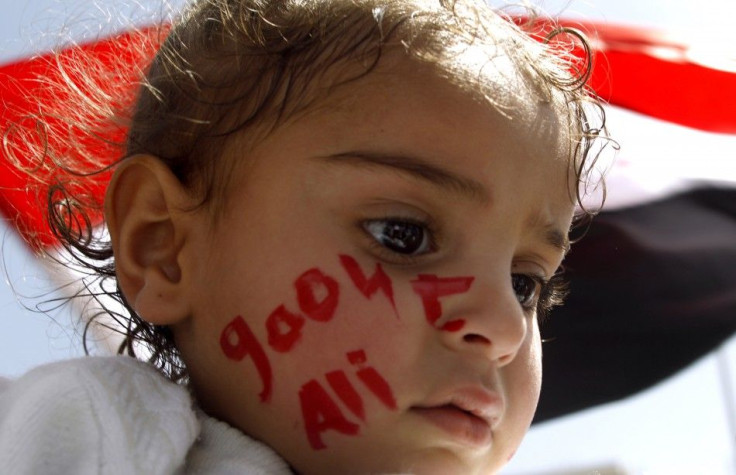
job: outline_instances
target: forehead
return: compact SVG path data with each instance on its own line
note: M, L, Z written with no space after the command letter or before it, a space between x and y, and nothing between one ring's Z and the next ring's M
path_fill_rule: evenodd
M572 173L565 118L556 103L544 100L525 84L523 77L508 59L495 55L493 63L482 63L472 56L461 69L459 60L452 68L419 61L405 54L394 54L384 57L378 67L359 79L332 88L326 98L314 103L309 109L276 128L254 151L253 158L266 155L323 157L349 155L354 152L363 157L387 157L396 164L405 159L404 168L411 167L414 160L439 167L453 175L471 179L483 185L494 183L494 187L502 187L492 175L501 167L512 172L514 185L534 188L532 193L524 193L525 197L537 196L539 202L552 203L553 208L566 215L571 208L570 188ZM528 220L551 222L559 212L540 212L540 216L530 216ZM453 187L477 190L481 187L470 185ZM464 180L448 180L457 184Z
M330 94L309 110L307 114L338 116L347 122L356 121L366 125L384 123L383 128L396 127L403 135L413 127L434 125L444 139L452 141L459 124L454 113L466 111L475 118L486 136L511 135L518 145L529 149L525 154L541 155L570 164L572 159L572 123L565 108L563 94L546 91L531 79L529 75L498 49L485 47L469 47L441 62L424 62L404 52L394 52L385 56L376 68L359 80L343 84L330 90ZM416 114L407 122L391 124L392 112L399 101L403 109L413 110ZM443 116L446 120L430 125L432 120Z

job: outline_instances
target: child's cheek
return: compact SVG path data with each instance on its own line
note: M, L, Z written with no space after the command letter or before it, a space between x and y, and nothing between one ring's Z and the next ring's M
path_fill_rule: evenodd
M269 359L265 352L263 347L254 334L248 324L241 316L237 316L222 330L220 337L220 346L224 354L227 358L238 362L249 356L257 370L261 380L263 388L259 394L261 402L268 402L271 396L273 381L272 371Z
M340 255L339 257L343 267L350 278L352 283L366 298L370 299L375 293L380 291L389 301L397 317L398 313L394 299L393 284L389 276L383 270L380 264L376 263L373 275L369 279L364 273L355 259L348 255Z
M366 421L363 398L345 372L340 369L325 373L324 380L345 406L359 420L355 422L349 421L319 381L313 379L304 384L299 391L300 406L303 417L306 434L311 447L316 450L327 448L322 439L322 433L329 430L333 430L344 435L358 435L360 428L359 423ZM371 393L389 410L396 410L397 408L393 392L389 384L375 368L367 365L367 358L364 350L357 350L346 354L347 360L353 367L354 376L361 384L360 390L364 393Z
M268 403L272 395L274 377L270 358L281 358L299 347L306 325L323 326L332 324L340 304L341 287L337 279L314 267L301 274L293 283L295 301L300 311L290 311L284 303L276 307L265 320L266 343L262 343L242 316L235 316L220 333L220 346L226 358L238 362L248 360L259 373L261 388L258 394L262 403ZM345 360L334 362L334 367L325 368L321 376L310 379L299 386L298 399L307 439L314 451L326 448L321 435L328 430L348 436L358 435L367 418L364 403L365 397L373 397L385 410L396 410L397 406L392 387L379 371L369 363L365 348L355 348L345 353ZM411 287L422 305L427 323L440 331L460 331L464 325L464 320L453 320L437 326L442 314L440 297L466 292L473 282L473 277L440 278L434 275L420 274L411 283ZM345 285L351 285L363 295L366 304L378 294L389 303L395 318L400 318L394 299L393 282L377 262L370 277L352 256L340 255L339 259L345 275L338 276ZM361 314L354 305L349 311ZM339 401L349 415L340 408Z

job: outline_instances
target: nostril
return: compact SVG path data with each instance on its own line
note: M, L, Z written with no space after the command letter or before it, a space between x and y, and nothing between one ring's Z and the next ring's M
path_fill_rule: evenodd
M468 343L475 344L482 344L486 345L491 343L491 341L487 338L481 335L477 334L468 334L463 337L464 341Z

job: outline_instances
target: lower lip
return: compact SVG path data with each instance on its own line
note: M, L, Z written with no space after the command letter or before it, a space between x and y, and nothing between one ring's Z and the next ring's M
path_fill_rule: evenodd
M486 447L490 445L493 437L491 427L485 420L461 410L454 406L450 405L425 408L426 407L414 407L413 411L427 420L431 423L453 436L453 438L466 445L477 447Z

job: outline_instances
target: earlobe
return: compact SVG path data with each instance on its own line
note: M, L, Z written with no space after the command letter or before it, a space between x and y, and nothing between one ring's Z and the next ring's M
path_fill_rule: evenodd
M119 165L109 185L105 201L105 216L113 247L118 283L125 297L141 318L155 325L169 325L177 323L187 318L190 312L186 293L182 287L182 269L180 265L180 254L187 235L186 207L190 205L191 198L182 184L160 160L150 155L138 155L126 159Z

